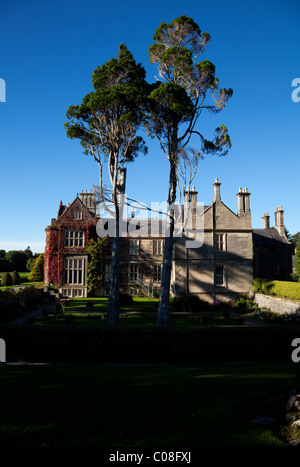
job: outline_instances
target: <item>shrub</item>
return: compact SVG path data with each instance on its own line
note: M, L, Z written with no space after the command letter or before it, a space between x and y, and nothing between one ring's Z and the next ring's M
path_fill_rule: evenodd
M206 302L202 300L197 296L193 295L185 294L185 295L178 297L173 297L171 301L170 302L170 307L171 311L176 312L198 312L207 311L210 307L210 305Z
M261 362L262 357L267 361L291 361L291 343L295 336L295 326L261 326L251 327L243 326L217 327L181 328L162 330L155 328L128 328L110 329L98 327L78 327L66 324L60 327L55 327L54 323L48 326L30 326L22 325L1 327L1 336L6 342L8 351L7 356L7 362L26 361L24 362L85 363L194 363L215 361L219 362L230 361L256 361Z
M36 259L30 273L28 277L28 280L34 282L42 282L44 279L44 255L42 254L40 254Z
M1 281L1 285L2 287L7 286L12 286L13 284L12 276L11 276L9 272L5 272L2 277Z
M13 285L19 285L21 283L21 279L19 273L17 271L13 271L12 276L12 281Z
M274 280L272 281L264 279L254 279L254 291L258 293L262 293L270 295L274 295L285 298L290 299L296 300L300 300L300 282L276 281Z
M120 293L122 294L119 294L119 302L120 306L123 306L130 305L133 301L132 297L129 295L124 293Z

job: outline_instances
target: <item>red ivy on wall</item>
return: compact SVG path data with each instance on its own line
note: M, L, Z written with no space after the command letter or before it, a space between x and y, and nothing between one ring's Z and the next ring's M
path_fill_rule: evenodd
M97 218L87 223L72 220L71 215L64 218L64 223L54 223L46 228L46 243L44 267L45 267L45 285L54 285L59 287L63 285L64 260L65 256L69 255L84 254L87 246L92 238L97 238L96 230ZM79 230L84 232L84 247L64 247L64 233L66 230L70 230L74 231Z

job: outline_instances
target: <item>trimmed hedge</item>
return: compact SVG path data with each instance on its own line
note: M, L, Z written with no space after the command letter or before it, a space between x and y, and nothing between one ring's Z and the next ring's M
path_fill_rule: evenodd
M71 324L57 328L53 325L46 326L22 325L0 325L0 337L6 341L7 362L66 363L155 363L159 364L168 363L186 363L234 361L291 361L292 345L292 340L300 336L300 328L293 326L274 326L233 327L160 329L156 328L126 328L112 329L96 327L90 327L78 328Z
M296 300L300 300L300 283L294 282L290 282L271 280L262 279L256 278L258 279L254 279L254 292L261 293L269 295L273 295L284 298L289 299Z

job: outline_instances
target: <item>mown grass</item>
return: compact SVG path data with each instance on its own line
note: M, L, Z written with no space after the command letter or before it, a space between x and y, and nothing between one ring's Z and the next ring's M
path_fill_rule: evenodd
M39 285L42 287L43 287L43 283L37 282L32 282L28 281L28 277L30 273L30 272L26 271L28 272L19 272L19 273L21 280L20 285ZM14 287L18 287L16 286L8 286L2 287L1 284L1 280L4 273L5 272L0 272L0 290L8 289Z
M62 324L69 323L76 326L105 326L106 322L107 308L108 303L107 298L80 298L67 301L63 309L63 313L51 313L46 316L40 316L31 321L35 324L44 325L50 323ZM140 298L133 298L132 304L120 306L119 324L121 327L126 326L141 326L152 327L156 326L157 316L157 307L158 299ZM170 313L170 326L189 327L204 325L237 325L235 317L226 317L219 313L213 313L210 311L207 313L192 313L184 317L177 313Z
M250 421L254 414L248 411L249 404L260 398L285 394L300 381L298 368L295 364L275 362L258 363L142 366L60 365L23 366L6 365L0 366L1 383L0 396L2 401L0 427L0 447L13 447L150 447L175 448L180 451L185 448L254 447L280 447L286 445L280 436L280 424L275 428L257 425ZM260 412L256 415L265 415Z

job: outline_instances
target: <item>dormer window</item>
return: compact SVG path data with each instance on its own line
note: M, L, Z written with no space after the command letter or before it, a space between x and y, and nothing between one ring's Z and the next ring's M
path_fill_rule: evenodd
M74 220L78 220L82 219L82 211L73 211L72 215Z

